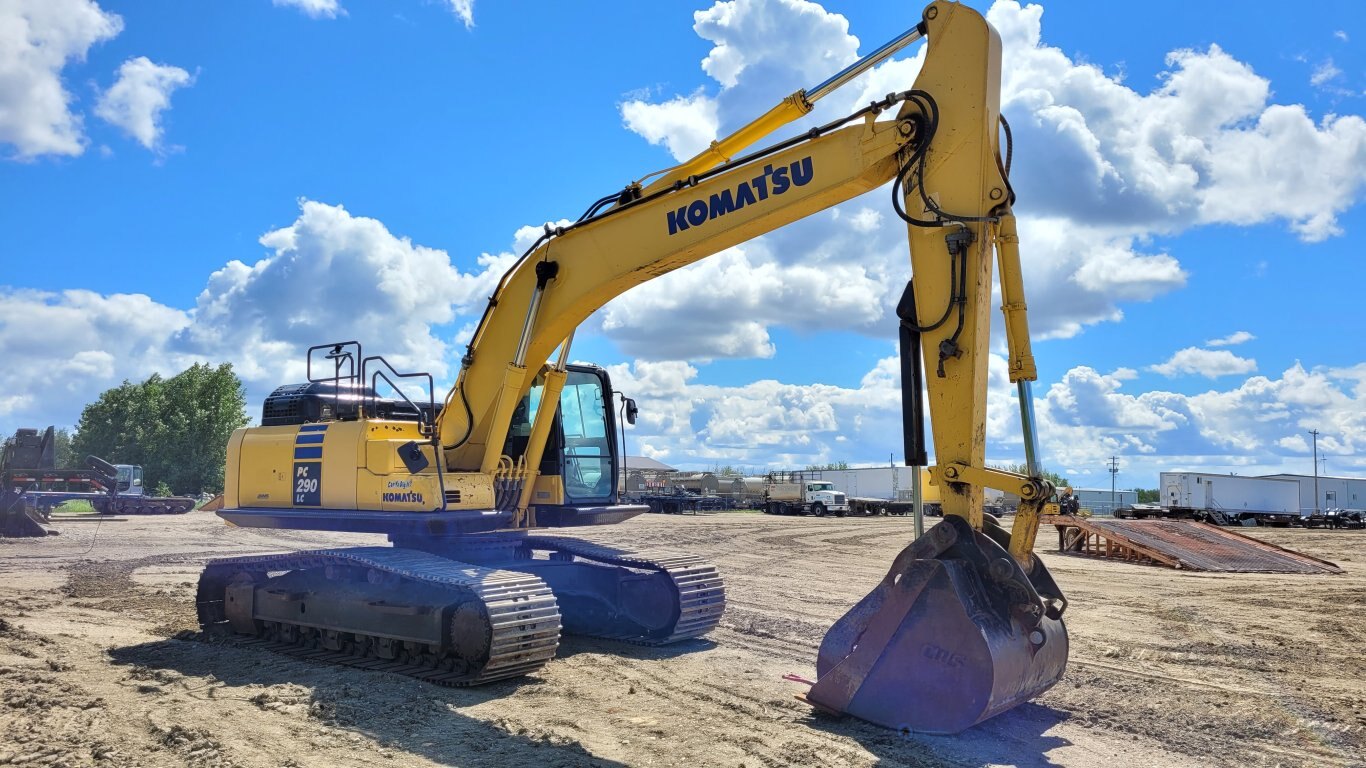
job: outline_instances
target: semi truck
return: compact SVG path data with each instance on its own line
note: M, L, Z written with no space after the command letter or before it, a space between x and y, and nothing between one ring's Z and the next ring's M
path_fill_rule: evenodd
M815 477L806 472L775 472L770 475L766 484L764 512L768 514L795 515L811 514L817 516L832 514L842 517L848 514L850 508L846 494L836 490L833 482Z
M822 470L819 475L820 479L832 482L836 490L847 494L851 515L909 515L913 510L913 468L902 466L890 466L826 470ZM920 488L926 516L943 516L938 486L934 485L928 472L921 472Z

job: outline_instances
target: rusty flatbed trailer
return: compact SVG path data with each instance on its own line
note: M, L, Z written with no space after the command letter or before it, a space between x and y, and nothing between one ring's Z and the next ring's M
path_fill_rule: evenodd
M1059 551L1069 553L1197 571L1337 574L1343 571L1334 563L1255 539L1228 529L1190 520L1120 520L1049 515L1042 517L1042 523L1054 525L1059 534Z

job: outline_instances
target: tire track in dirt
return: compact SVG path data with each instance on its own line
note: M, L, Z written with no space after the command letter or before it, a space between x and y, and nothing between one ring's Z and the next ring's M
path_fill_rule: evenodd
M625 682L632 694L648 703L650 711L661 710L674 720L668 745L670 758L680 764L724 765L736 760L747 765L779 766L804 765L868 766L878 763L878 758L848 734L851 726L816 715L810 708L791 697L802 689L786 682L767 668L753 668L744 656L731 654L732 658L717 660L711 673L699 678L694 667L685 671L667 661L620 660L597 656L576 662L591 677L610 675ZM903 745L896 764L922 766L955 766L961 763L940 758L913 745ZM745 723L744 728L719 730L707 725L719 719ZM703 735L679 740L678 735L690 733ZM853 732L861 731L861 724L852 724Z

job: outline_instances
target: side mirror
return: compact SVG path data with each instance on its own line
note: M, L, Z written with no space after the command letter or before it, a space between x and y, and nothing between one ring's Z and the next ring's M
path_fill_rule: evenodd
M428 467L430 463L422 451L420 446L414 441L410 441L400 446L397 450L400 458L404 463L410 474L418 474Z
M628 424L635 425L637 420L638 412L638 408L635 400L631 398L627 398L625 401L625 417Z

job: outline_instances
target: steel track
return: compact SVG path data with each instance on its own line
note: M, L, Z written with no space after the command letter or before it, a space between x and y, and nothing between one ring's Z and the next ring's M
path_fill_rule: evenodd
M679 614L674 624L663 636L632 634L601 635L605 638L652 646L665 645L705 634L717 625L725 609L725 589L723 580L717 568L700 557L668 551L642 552L629 552L574 539L551 536L528 536L523 544L526 549L565 553L591 562L666 573L672 581L678 594Z
M484 607L490 632L487 659L459 659L448 649L415 657L386 659L373 656L374 642L363 642L371 638L347 632L349 650L331 650L319 647L318 633L311 627L296 625L295 642L282 641L280 631L269 637L270 628L257 623L257 635L229 635L220 641L233 645L262 648L302 658L406 675L444 686L470 686L523 675L539 669L554 656L559 643L560 617L558 605L549 588L538 577L518 572L477 567L422 552L384 547L366 547L211 560L200 577L197 600L200 625L207 631L200 636L208 640L209 633L225 626L224 591L231 579L247 576L261 579L270 573L337 566L365 568L450 590L452 605L479 602Z

